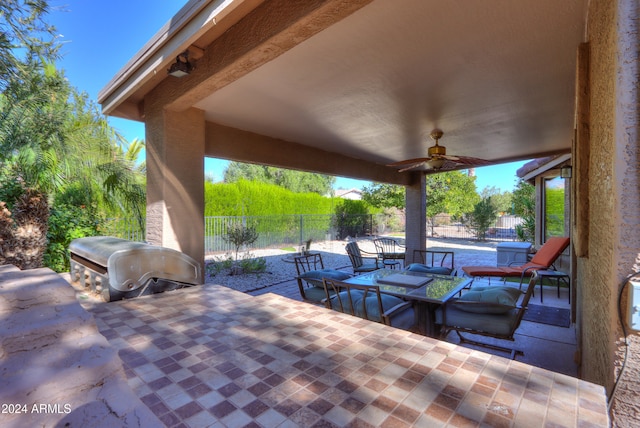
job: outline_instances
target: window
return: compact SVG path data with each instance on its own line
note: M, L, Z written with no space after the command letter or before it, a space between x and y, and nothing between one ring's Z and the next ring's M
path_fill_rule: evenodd
M544 178L544 234L545 242L549 237L560 236L566 236L565 231L565 180L559 177Z

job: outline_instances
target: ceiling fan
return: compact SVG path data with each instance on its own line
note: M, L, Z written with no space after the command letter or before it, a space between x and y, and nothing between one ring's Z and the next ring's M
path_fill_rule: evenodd
M429 170L451 170L461 165L468 165L469 167L490 165L492 163L486 160L472 157L446 155L446 147L438 145L439 140L443 135L443 131L439 129L434 129L430 134L430 138L435 141L435 145L428 148L428 157L422 158L416 158L392 163L387 166L400 167L399 172L402 172L423 167Z

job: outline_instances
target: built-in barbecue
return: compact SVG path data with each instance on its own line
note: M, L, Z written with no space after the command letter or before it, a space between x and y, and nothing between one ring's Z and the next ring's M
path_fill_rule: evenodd
M192 258L178 251L163 247L106 236L99 236L74 239L69 246L71 280L81 282L94 293L100 294L105 301L112 301L171 290L188 286L202 284L201 265Z

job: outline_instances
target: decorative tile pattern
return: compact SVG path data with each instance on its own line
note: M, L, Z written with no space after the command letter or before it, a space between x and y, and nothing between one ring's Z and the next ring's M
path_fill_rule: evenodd
M252 296L219 286L208 285L87 307L95 316L101 332L119 352L130 384L149 408L168 426L343 426L364 427L387 426L401 427L416 426L609 426L603 387L521 363L432 339L271 294Z

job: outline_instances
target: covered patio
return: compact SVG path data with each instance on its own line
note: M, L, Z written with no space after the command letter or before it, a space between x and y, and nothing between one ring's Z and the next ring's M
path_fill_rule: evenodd
M604 386L610 394L618 377L624 341L637 348L637 336L624 337L618 314L618 295L624 287L622 280L640 266L640 163L638 159L638 12L635 0L505 1L491 0L468 3L419 1L393 2L364 0L346 2L330 0L295 2L273 0L218 1L192 0L144 46L99 95L105 114L146 122L148 188L147 241L185 252L197 260L203 260L204 156L305 170L406 186L407 252L426 247L425 174L440 171L422 168L401 172L387 164L426 156L429 134L435 127L445 131L441 141L450 155L467 156L497 163L570 152L574 169L570 190L572 205L570 267L576 290L579 378ZM637 380L626 379L612 403L612 415L622 424L636 419L640 406L636 398ZM189 63L190 69L179 78L166 73L176 61ZM626 367L639 367L637 353L631 352ZM454 169L469 168L470 164L453 164Z

